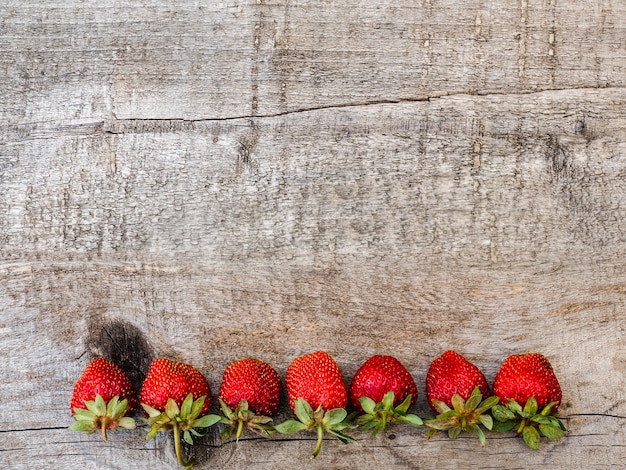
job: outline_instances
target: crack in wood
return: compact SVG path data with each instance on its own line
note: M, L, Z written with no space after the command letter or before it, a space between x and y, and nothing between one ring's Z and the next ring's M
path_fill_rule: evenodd
M619 90L626 88L617 86L604 88L590 87L546 88L533 90L511 91L483 90L465 90L426 96L394 99L340 103L319 106L298 108L275 113L253 114L208 118L185 119L181 118L115 118L104 124L103 129L105 133L116 134L124 133L108 127L107 124L116 123L159 122L175 125L177 123L195 123L222 122L242 120L253 120L282 117L297 114L336 109L376 106L388 104L416 103L427 102L444 98L451 98L457 96L478 96L482 97L495 96L520 96L559 92L576 91Z
M622 90L626 87L615 86L600 88L596 87L550 88L516 91L478 90L465 90L418 97L330 104L319 106L297 108L274 113L258 114L246 114L230 116L186 119L182 118L156 118L144 117L118 118L113 112L110 119L77 124L62 124L51 127L44 122L31 122L0 127L6 136L15 136L16 140L31 139L47 139L58 135L93 136L99 132L110 135L149 132L181 132L197 130L201 124L224 123L242 121L247 121L246 127L252 122L259 120L277 118L319 111L411 103L427 103L438 99L453 98L459 96L476 96L480 97L499 96L521 96L560 92L579 91Z
M16 429L12 429L0 430L0 434L3 433L27 432L47 431L51 431L66 430L69 428L66 426L58 426L54 427L38 427L30 428ZM1 450L6 450L4 449L0 449Z

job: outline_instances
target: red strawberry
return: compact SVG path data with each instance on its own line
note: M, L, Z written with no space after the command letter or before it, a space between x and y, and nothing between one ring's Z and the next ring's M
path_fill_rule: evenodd
M408 408L413 405L417 397L417 390L414 379L405 367L395 358L391 356L375 355L366 361L355 374L350 389L350 398L354 406L365 413L357 418L357 424L362 426L361 430L373 430L372 437L385 428L387 423L395 421L403 421L418 427L423 423L416 415L407 415Z
M104 358L95 358L84 370L75 385L71 400L71 408L76 421L69 429L85 432L89 434L101 429L103 439L107 441L107 430L119 428L132 429L136 426L134 420L127 416L132 416L137 409L137 400L136 393L127 375L119 366Z
M432 362L427 373L426 384L428 401L432 409L438 414L436 418L425 420L425 424L433 429L429 433L429 437L439 430L447 430L450 438L454 439L463 431L477 434L483 447L486 441L481 425L491 430L493 426L493 420L486 412L498 403L498 399L490 396L489 386L482 372L474 365L468 361L461 355L449 349Z
M554 440L564 436L565 428L562 422L551 415L559 407L562 397L562 391L551 365L546 357L538 353L527 353L529 354L513 355L505 359L495 378L493 386L494 394L500 398L502 405L493 408L493 416L499 423L497 430L501 431L517 429L517 435L521 434L526 444L533 449L538 449L541 434Z
M522 406L527 402L530 397L534 397L539 408L543 408L551 402L557 402L552 408L552 412L557 410L562 398L562 390L550 364L546 357L538 353L530 353L519 355L513 355L505 359L494 380L494 394L500 398L505 405L510 400L514 400Z
M204 396L204 403L200 415L206 414L211 406L211 392L206 379L199 371L189 364L170 360L166 358L158 358L153 361L143 384L140 396L141 403L163 412L169 398L173 399L179 407L190 392L195 400Z
M242 434L244 425L253 431L269 437L273 429L266 424L272 421L271 417L275 415L279 404L281 388L280 378L276 370L266 363L257 359L249 358L230 363L224 372L219 394L219 398L224 417L221 422L229 425L222 434L222 439L227 439L236 428L236 435L237 441Z
M452 396L457 392L465 401L469 398L474 389L478 386L483 398L490 397L490 389L483 373L473 364L468 361L461 355L452 350L448 350L432 362L427 373L426 381L427 395L429 404L433 411L438 412L437 408L433 404L434 399L441 402L452 408Z
M347 390L340 369L334 360L328 353L321 351L298 357L291 363L286 372L286 385L291 409L295 412L295 401L300 398L306 400L312 408L316 409L321 406L325 410L344 408L347 404Z
M375 355L366 361L357 371L352 381L350 389L350 397L353 405L362 411L363 409L358 398L365 396L377 403L382 401L384 395L389 392L394 392L394 398L393 405L396 406L401 403L411 394L410 405L415 403L417 396L417 388L414 380L406 368L395 358L391 356Z
M141 405L148 416L147 421L150 427L147 439L154 438L159 431L173 430L176 454L180 464L187 467L192 465L193 459L185 461L182 455L180 444L180 431L183 431L183 437L188 444L194 444L191 435L200 436L196 428L206 428L219 421L220 417L216 415L207 415L211 404L210 388L205 378L199 371L189 364L174 361L164 358L158 358L153 361L143 384L140 395Z
M321 449L324 431L328 432L344 443L354 439L342 433L344 429L353 427L345 421L347 414L345 407L348 401L348 396L345 384L340 369L334 360L328 353L320 351L296 358L288 367L286 375L286 384L290 406L299 420L289 420L276 426L275 430L281 433L289 434L305 430L316 430L318 437L317 445L311 457L316 457Z

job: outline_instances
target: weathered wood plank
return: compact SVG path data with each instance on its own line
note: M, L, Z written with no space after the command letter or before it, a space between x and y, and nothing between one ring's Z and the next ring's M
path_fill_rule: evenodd
M120 4L112 1L84 2L9 0L3 11L3 46L0 59L9 82L1 112L11 122L34 127L43 122L80 122L114 113L119 119L201 119L273 114L304 109L375 102L402 101L457 93L528 92L549 89L622 87L626 84L625 56L626 6L621 2L580 0L567 2L525 0L502 2L440 0L325 2L296 2L234 1L206 4L185 0Z
M192 1L74 2L8 1L0 9L0 70L5 78L0 97L0 351L3 362L0 417L0 465L9 468L136 468L176 466L170 440L144 441L142 430L112 434L110 443L69 432L69 401L73 383L92 355L104 355L122 363L138 386L152 358L162 355L192 362L207 376L215 393L227 362L252 354L271 363L283 374L293 357L321 348L334 355L348 380L369 355L392 353L406 364L420 387L416 413L429 416L423 383L429 362L447 348L456 348L482 368L491 382L504 356L521 351L540 351L550 357L563 387L564 401L559 413L569 428L569 436L530 453L513 435L490 437L484 450L468 438L426 440L425 430L396 428L372 442L363 434L349 447L329 440L317 461L307 461L313 437L220 443L215 430L196 446L200 468L528 468L621 468L626 458L624 443L626 353L623 346L626 299L626 92L626 9L622 2L488 2L477 0L342 2L228 2L205 5ZM289 416L284 400L279 421Z
M621 88L598 91L569 91L494 97L454 96L426 102L314 111L273 118L211 122L110 120L89 135L67 134L55 127L38 137L20 138L5 147L7 181L1 217L5 220L5 254L66 250L96 254L146 250L160 256L202 256L205 261L242 260L291 260L308 265L351 258L384 260L385 264L421 263L428 258L462 265L507 262L553 262L566 253L608 257L624 252L624 161L625 97ZM602 250L589 250L592 245L602 245Z
M615 267L613 272L569 268L521 277L524 273L513 270L505 281L498 272L473 271L426 279L407 289L407 279L374 272L366 279L360 270L350 276L347 272L264 272L256 265L254 272L218 273L207 270L165 266L106 265L97 263L45 263L10 275L14 283L23 287L22 302L30 307L30 317L18 304L4 333L22 344L35 335L37 339L26 355L9 340L3 340L2 355L9 358L7 375L15 393L5 395L2 415L3 431L23 447L22 434L17 431L25 422L45 435L53 431L44 429L69 420L67 409L71 387L87 356L102 354L132 363L145 359L139 366L144 372L151 357L162 354L196 362L216 392L225 363L251 351L274 364L283 375L291 358L314 347L326 348L338 359L348 379L368 354L390 352L406 363L419 384L420 399L416 411L427 416L423 378L429 362L447 346L458 347L482 367L491 381L503 356L521 350L541 350L550 356L566 393L561 413L570 429L570 436L562 442L544 443L547 448L524 462L549 462L556 467L573 464L584 454L590 466L606 464L605 454L587 455L586 446L611 445L610 462L619 463L624 456L619 440L624 421L623 376L624 350L607 351L607 345L620 345L625 321L616 313L624 310L625 273ZM524 451L521 443L507 436L489 439L488 450L479 451L474 440L427 442L423 431L395 430L396 440L370 443L364 435L353 450L332 444L326 450L333 454L310 464L314 467L340 466L339 459L380 452L379 461L426 463L436 454L454 457L461 447L484 464L502 462L502 468L512 468ZM233 443L201 454L206 465L225 465L224 458L252 464L255 457L259 466L295 466L311 443L277 442L268 455L268 443L240 443L236 457L231 455ZM155 448L154 444L143 444L140 430L125 438L117 458L95 439L77 437L66 431L65 445L79 446L77 450L56 450L62 453L80 453L86 445L87 460L95 454L105 462L137 461L136 453ZM155 459L171 461L171 451L164 440L158 442ZM587 274L597 282L583 292L575 279ZM21 465L20 452L1 453L10 465ZM384 322L402 327L389 345L390 333ZM123 335L119 332L122 322L129 322ZM541 336L557 324L558 332ZM402 298L400 305L388 299ZM9 296L20 299L15 289ZM433 453L424 455L424 446ZM18 407L19 413L6 411Z

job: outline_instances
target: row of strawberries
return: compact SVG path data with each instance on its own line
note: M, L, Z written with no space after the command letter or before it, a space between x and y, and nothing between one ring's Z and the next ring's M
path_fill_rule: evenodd
M226 425L221 438L227 439L234 434L238 440L245 428L270 438L275 433L289 434L309 430L317 432L318 440L312 458L320 452L324 434L329 433L345 443L355 440L344 431L355 428L372 432L372 438L391 422L430 427L429 437L438 431L447 431L450 438L455 438L463 431L477 434L483 447L486 443L483 428L493 432L515 430L531 449L537 449L541 435L555 439L564 437L565 427L553 414L561 403L562 391L549 361L541 354L535 353L511 356L505 359L493 382L493 396L483 373L461 355L449 350L433 361L427 373L426 384L428 403L438 416L424 420L407 412L417 398L417 387L409 371L395 357L378 355L371 357L357 371L348 391L338 365L328 353L319 351L296 358L287 368L285 380L290 407L296 417L274 426L269 425L277 412L281 393L281 382L278 372L266 362L250 358L232 362L225 370L218 397L222 414L210 414L211 392L206 378L191 365L162 358L153 360L138 397L149 429L146 439L151 439L160 431L173 431L176 454L181 465L190 468L194 461L183 458L180 437L192 445L194 436L201 436L201 430L217 423ZM131 429L137 426L132 416L138 410L138 399L128 377L120 367L104 358L97 358L90 363L76 383L71 400L74 422L69 429L90 433L101 431L105 441L109 430L118 428ZM349 400L356 411L348 415L346 410Z

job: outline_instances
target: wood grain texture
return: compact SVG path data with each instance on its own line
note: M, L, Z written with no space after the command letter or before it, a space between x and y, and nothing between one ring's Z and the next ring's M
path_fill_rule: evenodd
M0 354L3 359L0 418L0 462L3 468L177 468L171 440L163 437L145 443L143 430L112 433L109 443L70 432L69 402L74 382L91 358L103 354L124 366L139 386L151 360L162 355L194 363L207 377L215 394L228 362L252 355L272 363L282 375L293 358L320 348L329 351L339 363L348 382L364 360L374 354L393 354L406 365L418 383L417 415L430 416L423 383L430 360L452 347L483 369L490 383L506 355L539 350L550 358L564 391L560 413L569 435L531 452L513 435L489 436L485 450L472 438L426 440L425 430L394 427L373 441L363 433L349 446L328 440L316 461L308 461L314 436L220 443L216 429L194 446L199 468L582 468L622 468L626 457L626 351L623 340L626 323L626 6L623 2L442 0L322 2L74 1L7 1L0 8L0 318ZM284 398L278 422L290 416Z

